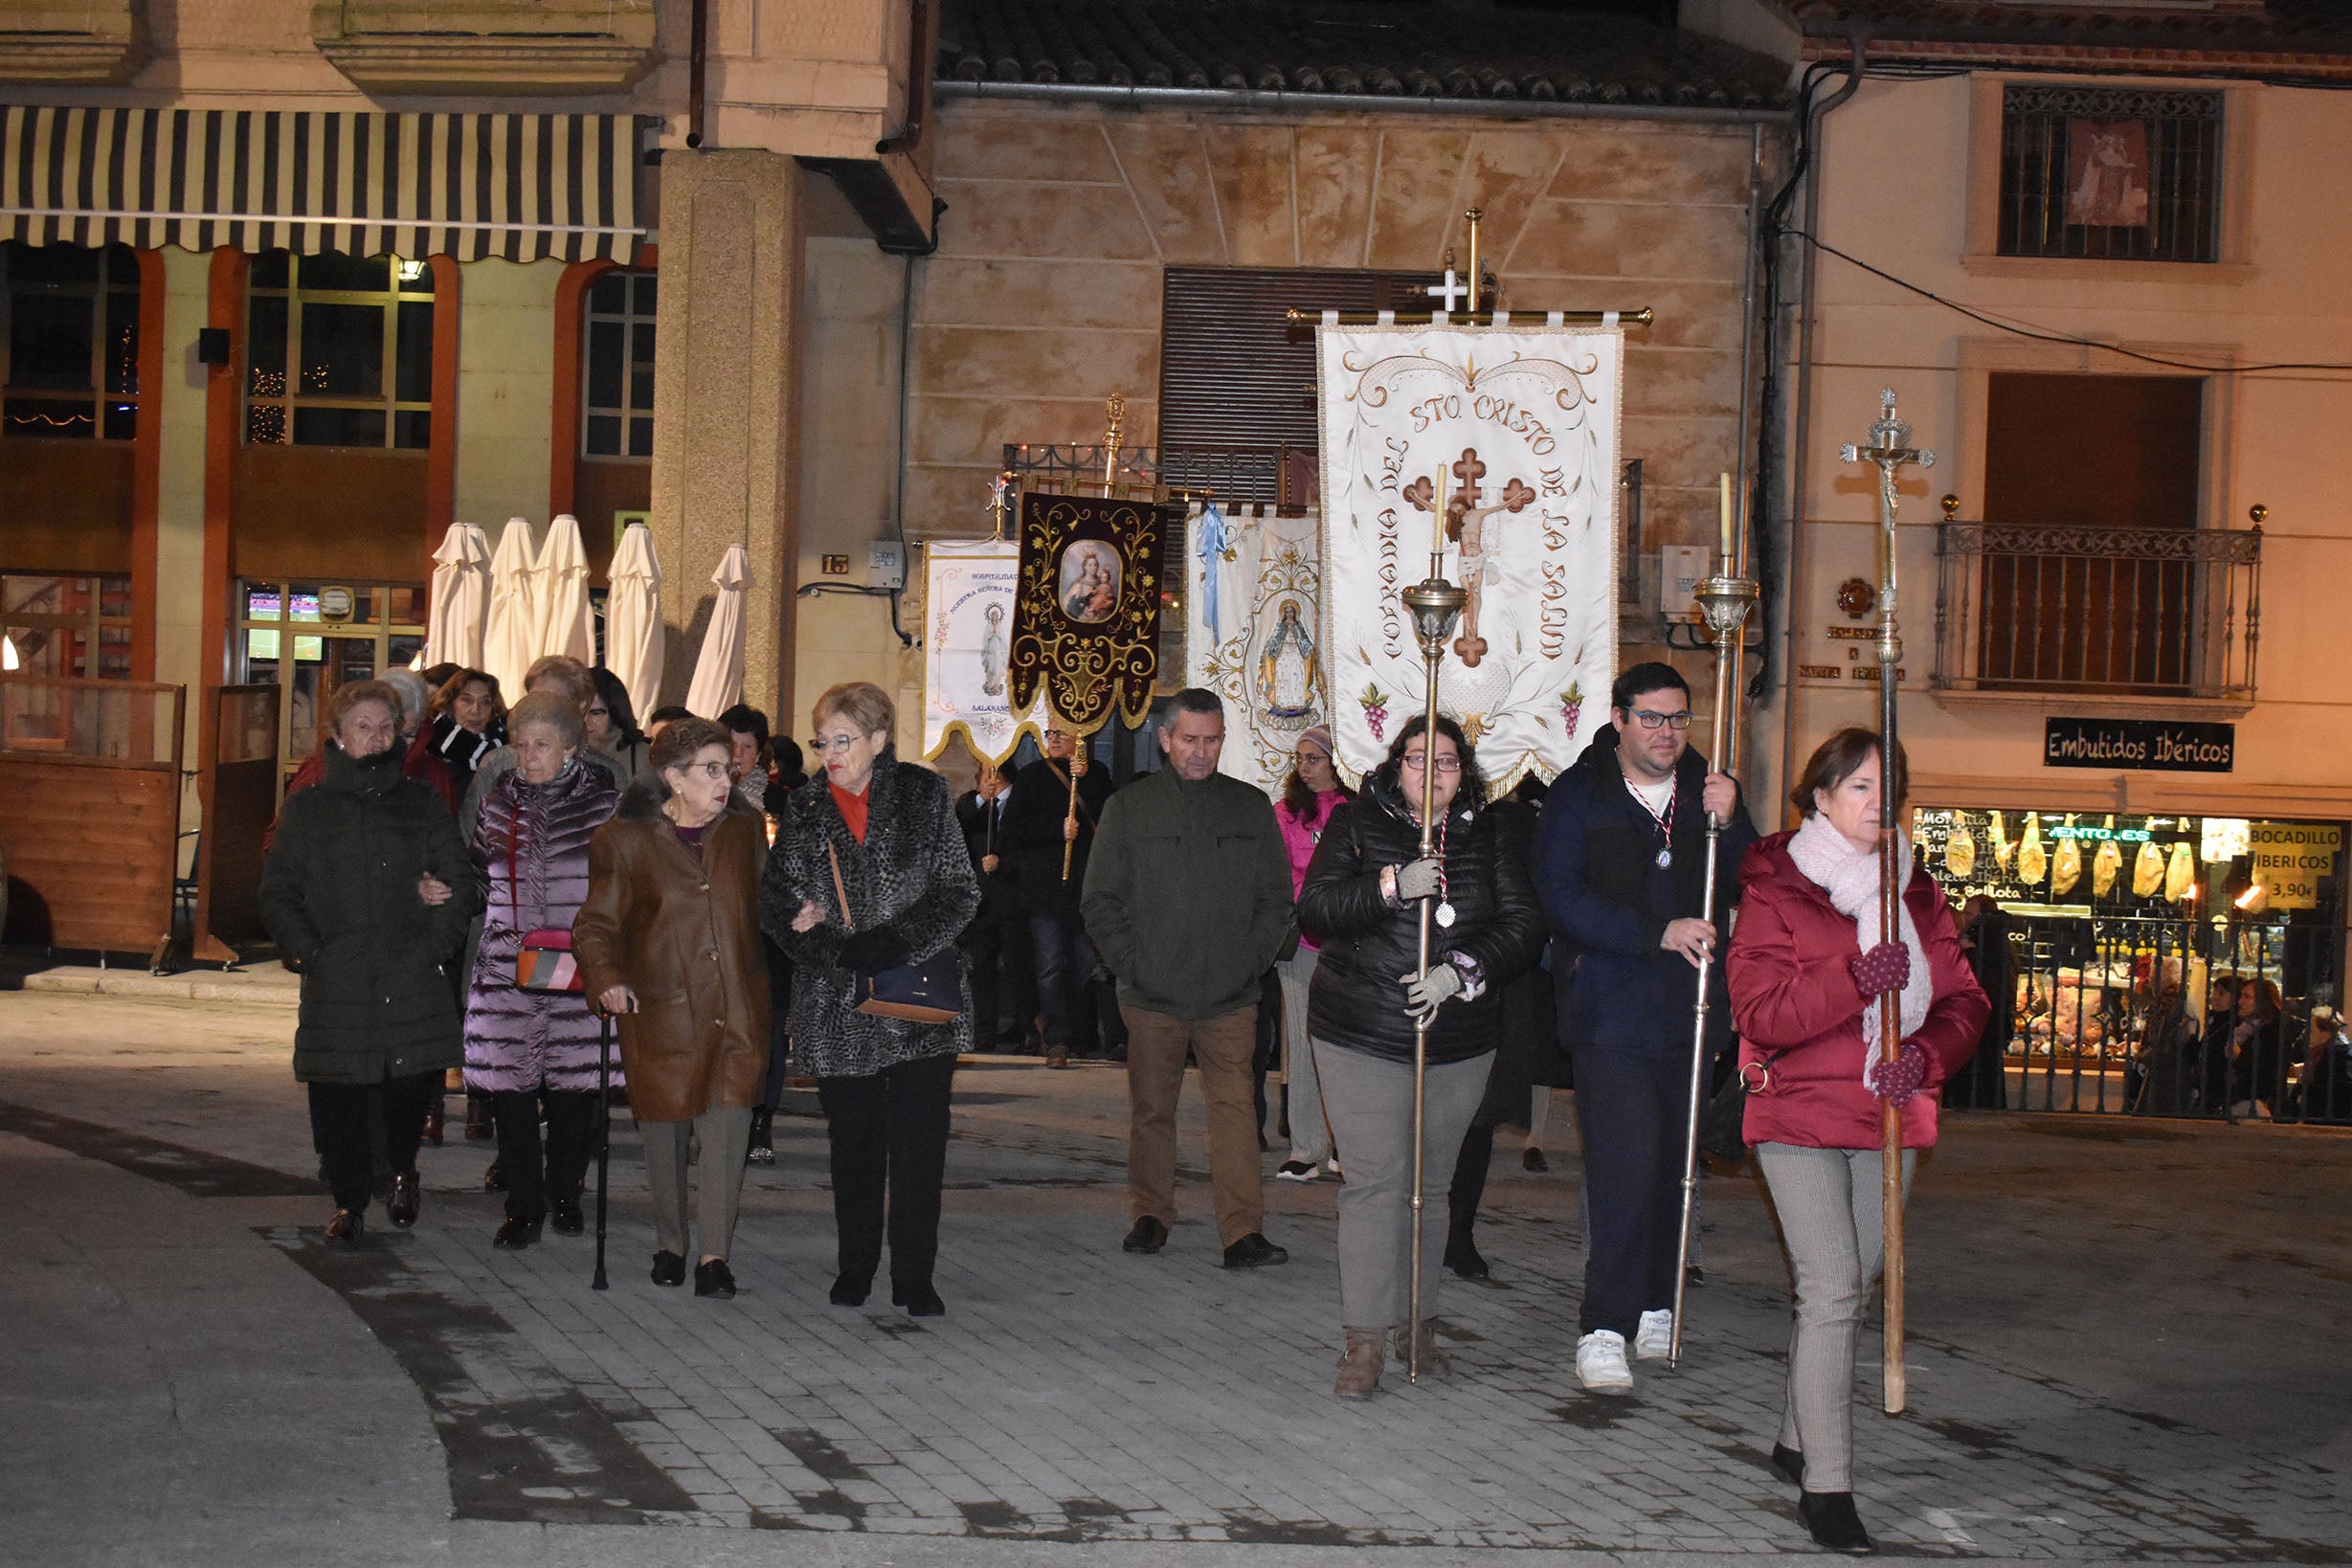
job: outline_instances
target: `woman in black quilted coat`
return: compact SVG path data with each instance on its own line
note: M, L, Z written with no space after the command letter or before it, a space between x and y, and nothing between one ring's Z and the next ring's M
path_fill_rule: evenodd
M894 1304L920 1317L945 1312L933 1283L952 1083L958 1054L973 1045L969 1008L950 1022L927 1024L858 1012L862 982L880 972L946 954L961 965L955 941L977 908L978 887L946 781L926 768L898 761L892 749L895 716L888 696L868 682L830 687L814 706L818 775L793 792L781 812L762 887L762 924L794 963L791 1042L799 1071L816 1077L828 1123L838 1237L838 1274L830 1294L836 1306L862 1306L881 1259L886 1221Z
M1392 1333L1399 1359L1407 1358L1416 1316L1421 1321L1421 1371L1442 1377L1448 1367L1431 1340L1447 1212L1445 1194L1464 1134L1480 1103L1501 1034L1501 989L1538 957L1543 923L1523 865L1486 809L1474 752L1452 719L1440 717L1435 737L1435 854L1418 854L1424 758L1424 720L1408 721L1357 800L1337 807L1327 824L1298 898L1300 925L1323 945L1308 1008L1310 1042L1335 1140L1347 1153L1347 1181L1338 1200L1338 1244L1345 1347L1334 1390L1340 1398L1364 1399L1376 1390ZM1425 1260L1420 1303L1409 1302L1414 1048L1418 1020L1426 1020L1422 1230ZM1430 968L1418 969L1419 907L1433 900Z

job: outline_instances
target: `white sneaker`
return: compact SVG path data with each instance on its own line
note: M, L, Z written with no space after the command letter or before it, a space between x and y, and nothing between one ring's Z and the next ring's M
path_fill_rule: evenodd
M1583 1334L1578 1342L1577 1364L1579 1380L1586 1391L1609 1395L1628 1394L1633 1386L1633 1378L1626 1362L1624 1337L1616 1332L1603 1330Z
M1649 1360L1667 1358L1671 1355L1673 1321L1673 1312L1669 1310L1646 1310L1641 1316L1634 1341L1636 1360Z
M1306 1161L1294 1157L1283 1162L1277 1169L1276 1175L1279 1179L1304 1183L1316 1179L1320 1173L1319 1162Z

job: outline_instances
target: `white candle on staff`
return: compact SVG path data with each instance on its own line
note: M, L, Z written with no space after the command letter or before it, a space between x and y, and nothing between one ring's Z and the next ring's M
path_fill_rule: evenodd
M1442 466L1437 478L1433 521L1432 550L1433 556L1442 556L1445 545L1445 532L1447 501L1446 492L1446 473Z
M1719 474L1720 492L1721 572L1729 573L1733 566L1735 522L1733 506L1732 476L1728 472Z

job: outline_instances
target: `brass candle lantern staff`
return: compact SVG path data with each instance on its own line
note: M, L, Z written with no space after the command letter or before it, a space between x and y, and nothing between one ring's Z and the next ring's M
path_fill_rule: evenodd
M1699 583L1693 594L1704 622L1714 640L1714 671L1709 755L1710 766L1730 772L1727 744L1735 747L1737 717L1732 674L1747 617L1759 596L1758 585L1745 575L1744 531L1736 526L1729 474L1720 477L1722 554L1718 571ZM1713 965L1722 937L1703 949L1697 970L1678 1245L1669 1364L1678 1368L1684 1333L1686 1286L1697 1184L1700 1114L1708 1062L1708 1020ZM1712 926L1717 920L1716 892L1722 818L1708 812L1701 918Z
M1423 758L1418 856L1425 860L1435 851L1434 796L1440 661L1467 598L1465 589L1445 578L1443 568L1445 513L1445 476L1441 469L1428 578L1402 591L1398 597L1412 616L1425 669L1422 744ZM1412 1114L1413 1122L1408 1381L1418 1382L1422 1359L1423 1255L1422 1237L1425 1079L1428 1016L1416 1019L1413 1065ZM1425 974L1430 966L1434 899L1419 902L1417 974Z

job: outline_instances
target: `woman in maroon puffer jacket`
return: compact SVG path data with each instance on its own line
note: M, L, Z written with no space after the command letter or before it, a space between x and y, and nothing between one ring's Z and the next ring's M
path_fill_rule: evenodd
M1989 1013L1938 885L1913 862L1908 835L1898 837L1898 863L1910 867L1896 936L1884 939L1879 906L1880 755L1877 733L1852 727L1834 734L1812 755L1791 794L1803 824L1754 845L1743 863L1741 913L1725 961L1734 1019L1741 1038L1740 1070L1749 1088L1744 1129L1764 1172L1789 1251L1797 1292L1787 1406L1773 1463L1801 1491L1799 1513L1820 1545L1854 1553L1871 1550L1850 1491L1854 1340L1882 1261L1882 1102L1899 1109L1906 1192L1916 1150L1937 1140L1937 1088L1974 1053ZM1899 1061L1880 1062L1881 997L1898 993L1902 1036ZM1893 792L1899 807L1907 779L1900 744L1894 749Z
M584 1227L580 1197L598 1125L599 1026L581 995L524 992L516 985L523 936L545 928L570 930L589 890L589 840L614 814L620 794L608 771L580 755L585 728L578 707L559 694L540 692L526 696L509 716L509 734L519 761L488 790L476 821L472 848L484 872L484 915L466 1000L465 1043L467 1087L488 1095L506 1191L505 1220L492 1240L497 1247L521 1247L536 1242L550 1211L558 1232L577 1235ZM544 1148L540 1131L543 1096L547 1127ZM612 1083L622 1081L616 1060Z

